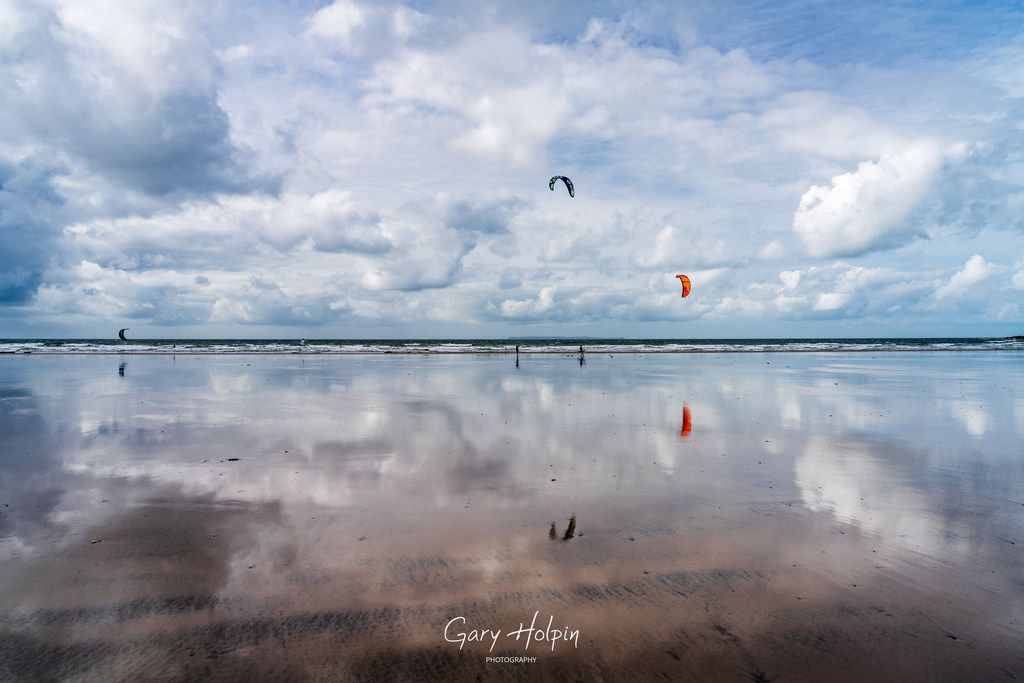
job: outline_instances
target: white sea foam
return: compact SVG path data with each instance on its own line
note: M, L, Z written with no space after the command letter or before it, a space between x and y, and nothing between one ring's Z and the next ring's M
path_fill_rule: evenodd
M347 354L463 354L514 353L518 345L520 353L577 354L581 346L589 354L646 353L812 352L961 351L1024 351L1024 340L1008 338L977 339L782 339L736 340L624 340L620 339L542 340L313 340L302 343L298 340L135 340L124 342L105 340L46 340L42 339L0 340L0 353L17 354Z

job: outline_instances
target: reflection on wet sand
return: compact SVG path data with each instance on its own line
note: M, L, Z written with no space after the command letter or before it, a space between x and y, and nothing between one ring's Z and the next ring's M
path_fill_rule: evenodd
M575 535L576 527L576 517L574 514L570 519L565 532L563 536L563 541L567 541L573 539Z
M576 529L576 517L574 514L570 519L561 540L566 541L573 539L575 537ZM556 524L552 521L549 531L549 539L553 541L558 539L558 533L556 528Z
M760 356L590 357L583 373L564 357L533 356L518 370L501 357L183 358L133 358L132 372L115 378L103 358L13 358L0 361L0 677L184 678L201 676L396 679L716 677L741 680L781 678L999 678L1024 675L1024 465L1019 457L1024 357L1013 354L794 355L768 368ZM443 639L444 624L459 615L476 628L512 630L535 614L580 632L578 647L499 641L493 652L477 641L460 650ZM486 662L487 654L538 656L533 665ZM700 416L699 439L689 437L690 407Z
M684 404L682 415L682 422L679 434L681 439L684 440L689 437L692 430L692 417L690 408L688 404Z

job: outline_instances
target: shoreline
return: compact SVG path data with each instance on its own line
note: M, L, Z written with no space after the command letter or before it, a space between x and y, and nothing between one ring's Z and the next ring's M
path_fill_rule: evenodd
M376 351L214 351L185 350L181 351L0 351L0 355L23 356L31 355L40 356L173 356L178 355L201 356L347 356L370 355L376 356L473 355L517 355L515 350L470 350ZM760 353L781 354L812 353L1004 353L1024 353L1024 348L994 348L990 349L968 348L855 348L820 349L698 349L590 350L584 349L584 355L606 355L627 354L632 355L655 354L756 354ZM579 356L578 350L567 349L563 350L519 350L518 355Z

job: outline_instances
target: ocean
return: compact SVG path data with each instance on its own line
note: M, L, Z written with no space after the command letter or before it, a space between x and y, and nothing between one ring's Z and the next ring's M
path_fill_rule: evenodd
M1001 337L997 338L818 338L764 339L633 339L611 338L390 339L163 339L125 341L106 339L0 339L0 353L11 354L255 354L353 354L376 353L423 354L514 353L517 345L521 353L575 353L582 346L586 353L718 353L741 352L869 352L894 351L1024 351L1024 337Z

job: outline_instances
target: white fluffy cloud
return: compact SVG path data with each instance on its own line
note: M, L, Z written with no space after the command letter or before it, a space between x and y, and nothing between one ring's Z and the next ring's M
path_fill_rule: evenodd
M546 287L541 289L536 299L532 300L528 299L520 300L509 299L502 302L500 308L501 316L516 318L522 316L534 316L546 313L551 310L554 302L554 296L555 288L551 287Z
M1019 268L1013 275L1011 279L1011 284L1015 290L1024 290L1024 263L1018 262L1017 266Z
M944 150L934 145L921 144L882 157L877 161L867 161L859 164L856 171L832 177L830 187L814 185L802 196L793 219L793 228L812 256L845 256L858 255L869 251L901 245L922 234L923 226L914 219L914 212L933 188L945 163L954 163L965 155L962 146Z
M980 255L974 255L967 260L962 269L958 271L950 278L949 282L936 290L936 296L944 298L962 296L970 291L969 287L985 280L1000 269L996 266L988 262Z
M355 35L366 23L368 11L350 0L337 0L314 13L308 20L307 34L326 41L335 41L343 48L350 49Z

